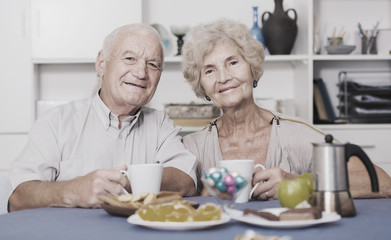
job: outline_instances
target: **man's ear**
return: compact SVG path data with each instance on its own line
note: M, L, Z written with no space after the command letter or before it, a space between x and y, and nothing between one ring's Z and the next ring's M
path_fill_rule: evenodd
M95 64L96 71L99 76L99 77L103 77L105 64L104 56L103 55L102 50L98 53Z

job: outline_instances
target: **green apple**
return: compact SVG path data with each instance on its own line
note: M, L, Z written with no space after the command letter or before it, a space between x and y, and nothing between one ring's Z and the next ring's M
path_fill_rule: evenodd
M307 184L307 183L304 179L300 178L297 178L293 180L285 180L280 183L278 187L278 198L281 205L282 206L288 208L294 208L300 203L304 201L309 201L310 199L310 189Z
M306 182L308 186L310 191L310 195L312 195L312 194L315 189L315 185L312 177L312 173L305 173L303 174L302 174L298 177L304 180L306 181L304 182Z

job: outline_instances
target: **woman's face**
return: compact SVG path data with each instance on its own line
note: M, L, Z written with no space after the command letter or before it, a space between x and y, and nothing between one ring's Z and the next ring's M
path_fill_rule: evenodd
M235 43L221 42L216 44L216 45L212 51L204 56L203 62L203 66L201 70L201 84L205 90L206 94L210 97L216 106L220 108L228 108L237 107L244 103L248 100L253 99L252 84L253 81L249 63L245 61L238 51L238 47Z

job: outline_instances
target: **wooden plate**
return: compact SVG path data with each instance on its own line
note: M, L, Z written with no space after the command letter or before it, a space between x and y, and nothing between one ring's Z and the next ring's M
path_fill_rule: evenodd
M136 212L137 208L123 207L115 206L107 204L108 203L104 203L103 202L102 207L105 211L111 215L116 216L124 217L128 217L132 215Z

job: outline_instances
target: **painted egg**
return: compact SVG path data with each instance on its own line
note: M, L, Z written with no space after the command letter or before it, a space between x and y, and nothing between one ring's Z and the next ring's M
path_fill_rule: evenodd
M232 175L228 174L227 174L224 179L224 183L228 186L235 185L235 179Z
M210 178L214 180L215 182L216 183L220 181L221 181L222 177L222 174L219 172L214 172L210 174Z
M230 185L232 186L227 186L227 188L226 192L231 195L233 195L236 191L236 186L234 185Z
M226 192L227 188L227 186L223 183L225 182L221 181L216 183L216 188L221 192Z
M220 172L228 174L229 173L228 169L224 167L220 167Z
M247 183L247 181L241 176L236 176L235 179L236 187L239 189L243 188Z
M208 171L208 174L211 175L213 173L218 171L218 169L213 167L214 168L210 168Z
M215 183L213 179L209 178L207 179L206 180L207 184L212 187L215 186Z

